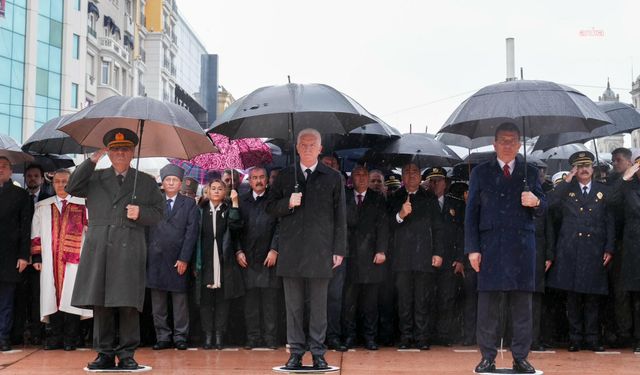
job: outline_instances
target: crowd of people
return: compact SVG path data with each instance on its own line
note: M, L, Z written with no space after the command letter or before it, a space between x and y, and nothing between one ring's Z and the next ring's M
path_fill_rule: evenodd
M627 148L612 151L613 171L594 176L594 156L586 150L570 156L571 169L549 179L544 168L529 167L528 192L521 195L524 169L517 151L519 132L508 127L496 133L497 159L479 166L463 164L449 171L436 165L422 171L416 163L406 163L400 176L358 165L348 174L341 172L335 155L320 154L320 134L302 131L297 144L301 164L288 168L253 167L243 182L235 171L212 175L204 185L184 175L184 170L170 163L160 170L160 187L149 175L138 173L135 201L130 200L136 172L129 166L138 137L124 128L105 135L105 149L95 153L73 171L55 170L47 184L42 168L34 164L24 169L25 189L11 181L12 166L8 158L0 157L1 224L6 235L0 243L0 350L10 350L12 344L43 345L45 350L73 350L92 338L98 357L88 368L101 369L117 366L124 369L139 368L132 356L141 340L140 313L153 317L154 350L202 345L204 349L220 349L243 334L244 348L268 347L274 349L284 344L282 318L286 314L286 340L292 355L286 366L297 368L305 351L311 351L316 368L327 368L323 357L326 347L343 352L358 345L376 351L380 345L427 350L433 345L481 345L483 360L480 370L490 370L499 340L512 347L515 367L529 373L527 353L559 346L577 350L604 351L604 345L640 351L640 230L640 166ZM95 171L96 162L107 153L114 167ZM517 190L517 208L507 200Z

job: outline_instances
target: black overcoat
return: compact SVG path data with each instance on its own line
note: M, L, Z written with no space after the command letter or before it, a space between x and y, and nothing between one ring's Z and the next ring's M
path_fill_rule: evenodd
M15 283L20 281L20 275L16 267L18 259L22 259L26 261L30 260L30 244L31 222L33 214L33 204L27 191L13 184L12 180L7 180L0 189L0 228L2 228L2 240L0 240L0 282Z
M632 291L636 292L640 291L640 187L640 181L636 175L629 181L625 181L621 179L616 180L614 185L616 201L620 206L624 207L624 221L623 244L624 253L621 260L622 281L623 288L628 291ZM615 255L620 257L620 254ZM616 223L620 222L619 219Z
M172 292L188 292L189 270L182 275L178 275L175 265L178 260L191 264L193 253L194 253L198 234L200 217L197 205L194 199L178 194L173 204L173 208L170 212L166 212L163 220L150 228L149 234L147 264L147 287Z
M347 223L348 227L348 246L347 276L353 283L378 283L384 280L384 267L372 263L376 253L387 253L389 241L388 236L389 229L385 197L381 194L370 189L366 191L361 208L357 206L354 189L347 189L346 194Z
M275 266L270 268L264 265L268 252L272 249L278 251L278 235L277 231L278 223L276 218L266 212L266 198L268 191L261 197L254 199L252 190L241 196L239 200L239 207L243 225L239 240L239 250L242 250L245 254L248 264L247 268L242 269L246 288L276 288L281 286L281 282L277 276Z
M301 206L292 209L288 208L290 196L294 191L295 182L293 166L283 169L268 194L267 212L280 219L279 236L279 257L277 265L277 275L283 277L332 278L333 255L345 256L347 251L347 233L345 199L345 193L340 173L318 162L315 170L306 181L300 166L296 166L302 201Z
M555 248L555 258L547 280L547 286L572 292L608 295L607 271L603 264L604 251L614 253L614 241L615 231L613 213L609 207L610 191L609 187L593 180L588 196L583 198L579 183L575 180L570 183L560 182L553 191L549 193L549 204L560 216L561 224Z

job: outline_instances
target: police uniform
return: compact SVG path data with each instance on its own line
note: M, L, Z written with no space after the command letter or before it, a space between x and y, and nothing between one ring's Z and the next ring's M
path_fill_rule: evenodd
M560 216L561 224L555 248L555 258L547 280L548 286L567 291L567 310L569 322L570 346L571 351L579 350L584 340L585 348L602 351L599 334L599 319L598 315L600 296L608 294L607 273L602 261L605 253L613 253L614 245L614 218L609 206L611 196L609 188L605 185L594 180L584 186L576 179L571 182L560 182L550 194L550 205ZM593 165L594 155L587 151L573 153L569 160L573 166Z

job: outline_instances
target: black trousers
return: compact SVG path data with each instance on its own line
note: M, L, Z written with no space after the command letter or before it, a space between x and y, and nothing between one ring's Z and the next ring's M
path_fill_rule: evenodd
M306 350L306 344L308 344L309 350L313 355L324 355L326 351L325 341L327 328L327 293L330 278L297 278L283 277L283 283L285 300L287 327L287 341L290 347L290 352L296 354L303 354ZM304 330L304 313L306 300L308 301L309 311L308 334L308 339Z
M51 345L63 344L76 346L79 342L80 322L80 316L78 315L67 313L62 311L58 311L49 317L49 324L46 325L47 335L47 343Z
M140 328L139 313L135 307L114 307L94 306L93 310L94 318L94 338L93 342L95 350L99 353L111 356L117 355L120 360L133 357L136 349L140 343ZM118 342L115 341L116 337L116 315L118 315Z
M629 292L633 309L633 326L634 324L633 336L636 342L640 342L640 292L636 291L632 291L634 292Z
M428 330L429 324L429 305L433 298L433 292L434 276L432 273L416 271L396 272L396 286L398 297L398 311L400 335L402 341L409 341L414 340L419 343L428 343L430 339Z
M509 291L507 292L491 291L478 291L477 330L477 340L483 358L494 360L497 354L496 344L498 341L498 335L501 305L500 301L504 292L508 306L511 315L512 329L511 350L514 359L518 360L527 358L531 346L532 324L532 292Z
M253 288L245 290L244 303L244 311L247 340L252 341L259 341L262 337L266 343L274 343L277 341L276 334L277 336L278 300L277 296L278 292L278 288Z
M12 336L21 340L24 336L25 331L28 331L33 341L38 340L43 337L44 329L44 325L40 321L40 272L34 269L32 265L28 265L21 275L21 281L16 284L16 288L13 313L14 313L13 321L14 321Z
M13 316L14 296L16 288L16 284L14 283L0 282L0 342L6 342L10 341L10 335L12 327L14 315Z
M468 343L476 343L476 337L477 307L478 303L477 280L477 273L472 269L465 269L465 276L463 281L464 295L463 323L464 327L464 341Z
M355 340L357 335L356 331L357 323L358 311L360 311L363 318L362 323L362 330L364 341L375 341L377 335L378 321L378 283L358 283L348 280L346 281L343 305L343 327L344 335Z
M457 275L453 273L453 269L444 265L440 269L435 272L435 298L434 319L431 319L432 324L436 326L430 331L435 332L439 341L449 343L452 341L453 325L455 314L454 307L455 303L456 291Z
M378 335L378 341L383 344L392 345L395 337L397 324L396 323L396 305L396 290L394 280L394 276L389 267L390 260L389 259L381 266L385 268L385 280L378 285L378 310L379 314Z
M532 296L532 342L538 344L542 343L544 341L542 339L541 328L543 309L543 301L544 293L534 292Z
M567 314L569 322L569 337L571 342L576 343L586 342L588 344L594 344L599 343L600 339L599 330L600 326L599 317L599 312L601 297L600 295L569 292L567 294Z
M228 325L228 320L231 303L232 301L224 298L224 289L222 288L213 289L202 286L201 294L200 315L202 330L206 333L213 333L214 329L216 333L223 334L226 332Z
M151 289L152 314L157 342L171 342L173 337L173 342L186 342L188 337L189 323L188 296L186 292L172 292L155 289ZM168 303L170 297L172 305L173 331L168 323L169 317L169 307Z

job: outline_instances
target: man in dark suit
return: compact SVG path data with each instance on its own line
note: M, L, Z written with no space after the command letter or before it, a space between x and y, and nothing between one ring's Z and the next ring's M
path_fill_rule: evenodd
M119 358L118 368L122 370L137 370L139 366L133 357L140 340L140 324L139 313L143 309L146 281L146 259L147 253L145 233L146 227L154 225L164 218L165 201L153 177L129 167L139 138L129 129L117 128L106 133L103 139L106 148L97 151L75 169L69 180L65 191L74 196L85 198L88 211L89 223L75 284L83 287L73 289L72 306L83 308L91 307L94 311L94 348L98 353L97 358L86 367L93 370L115 368L115 356ZM96 164L106 152L113 166L106 169L95 170ZM136 173L138 173L135 202L131 201ZM116 315L118 319L119 336L116 341Z
M281 171L269 193L267 211L280 219L277 275L283 277L287 322L287 338L291 354L286 367L292 369L301 368L306 342L312 354L313 364L316 369L327 369L328 365L324 357L326 350L324 343L327 326L327 291L333 268L337 267L341 264L347 248L346 234L347 230L346 221L345 194L341 174L317 161L322 148L320 135L315 129L303 129L298 135L296 148L300 156L300 163ZM308 341L303 328L303 316L305 300L309 300L309 335Z
M532 321L532 294L535 285L535 263L536 259L534 217L544 214L546 204L539 180L537 169L516 158L520 145L520 132L515 124L506 122L497 127L493 144L498 158L479 165L472 170L465 219L465 251L473 268L478 274L478 301L477 338L483 358L476 367L475 372L491 372L495 370L496 348L500 307L499 301L503 291L507 294L511 313L513 337L511 345L514 371L524 373L536 373L527 359L531 343ZM524 168L528 168L526 182Z
M239 239L239 249L236 253L237 262L241 266L245 284L244 310L247 340L244 348L250 349L261 345L261 340L268 347L273 349L277 348L277 315L278 293L281 288L281 281L277 276L275 267L278 257L277 219L266 212L267 182L266 170L261 167L255 167L249 173L249 183L252 190L240 196L239 207L243 223L242 232Z
M595 351L604 351L600 338L600 327L599 314L601 295L608 295L608 284L606 267L612 258L614 250L614 218L608 202L612 196L607 186L592 179L594 155L586 150L572 154L569 161L573 167L570 173L556 187L549 195L549 208L558 210L561 225L555 248L555 257L547 280L549 287L567 291L567 316L569 320L570 351L578 351L581 347Z
M421 177L417 164L409 163L402 168L402 179L404 186L393 193L389 200L389 220L391 224L391 241L390 250L392 257L392 270L395 276L395 283L397 292L400 335L399 349L409 349L414 342L417 349L430 350L429 323L429 307L432 301L434 280L434 271L442 265L442 227L438 204L435 196L420 187Z
M369 182L369 173L365 166L358 165L351 171L351 178L353 182L353 189L347 189L346 199L349 248L343 306L343 330L346 336L344 343L347 348L354 347L356 340L356 328L357 312L360 311L363 318L362 328L365 348L369 350L378 350L376 341L378 322L378 286L384 279L384 269L381 265L385 262L388 243L388 220L386 214L386 202L384 196L380 193L368 188Z
M152 349L160 350L172 347L172 342L178 350L186 350L189 327L188 293L188 265L191 261L195 247L199 229L199 214L195 200L179 193L184 175L184 170L174 164L168 164L160 170L162 185L166 200L165 215L163 220L150 228L147 265L147 287L151 289L151 298L153 319L157 341ZM169 313L168 304L169 293L171 297L174 329L172 338L172 331L167 322Z
M40 320L40 273L34 269L33 265L29 264L21 276L21 280L17 285L15 293L14 320L13 332L12 336L19 341L24 337L28 340L25 344L39 345L42 340L44 327ZM47 188L45 181L43 168L38 164L33 163L27 166L24 173L25 188L29 194L32 210L34 209L36 203L52 196L50 189ZM49 346L45 344L45 349Z
M29 198L29 194L23 189L14 185L11 179L12 169L10 160L4 156L0 156L0 209L0 226L3 230L3 238L0 242L0 351L11 351L10 335L13 319L14 293L16 289L16 285L20 279L20 275L27 267L30 251L30 242L31 222L33 214L33 205Z
M464 253L464 216L465 204L463 200L447 193L446 171L440 167L433 167L427 169L423 174L430 190L437 198L439 211L442 222L442 235L443 245L442 262L443 266L437 269L435 273L435 302L433 311L436 318L431 321L437 335L437 342L444 346L452 346L452 341L455 297L457 283L464 273L463 257Z

